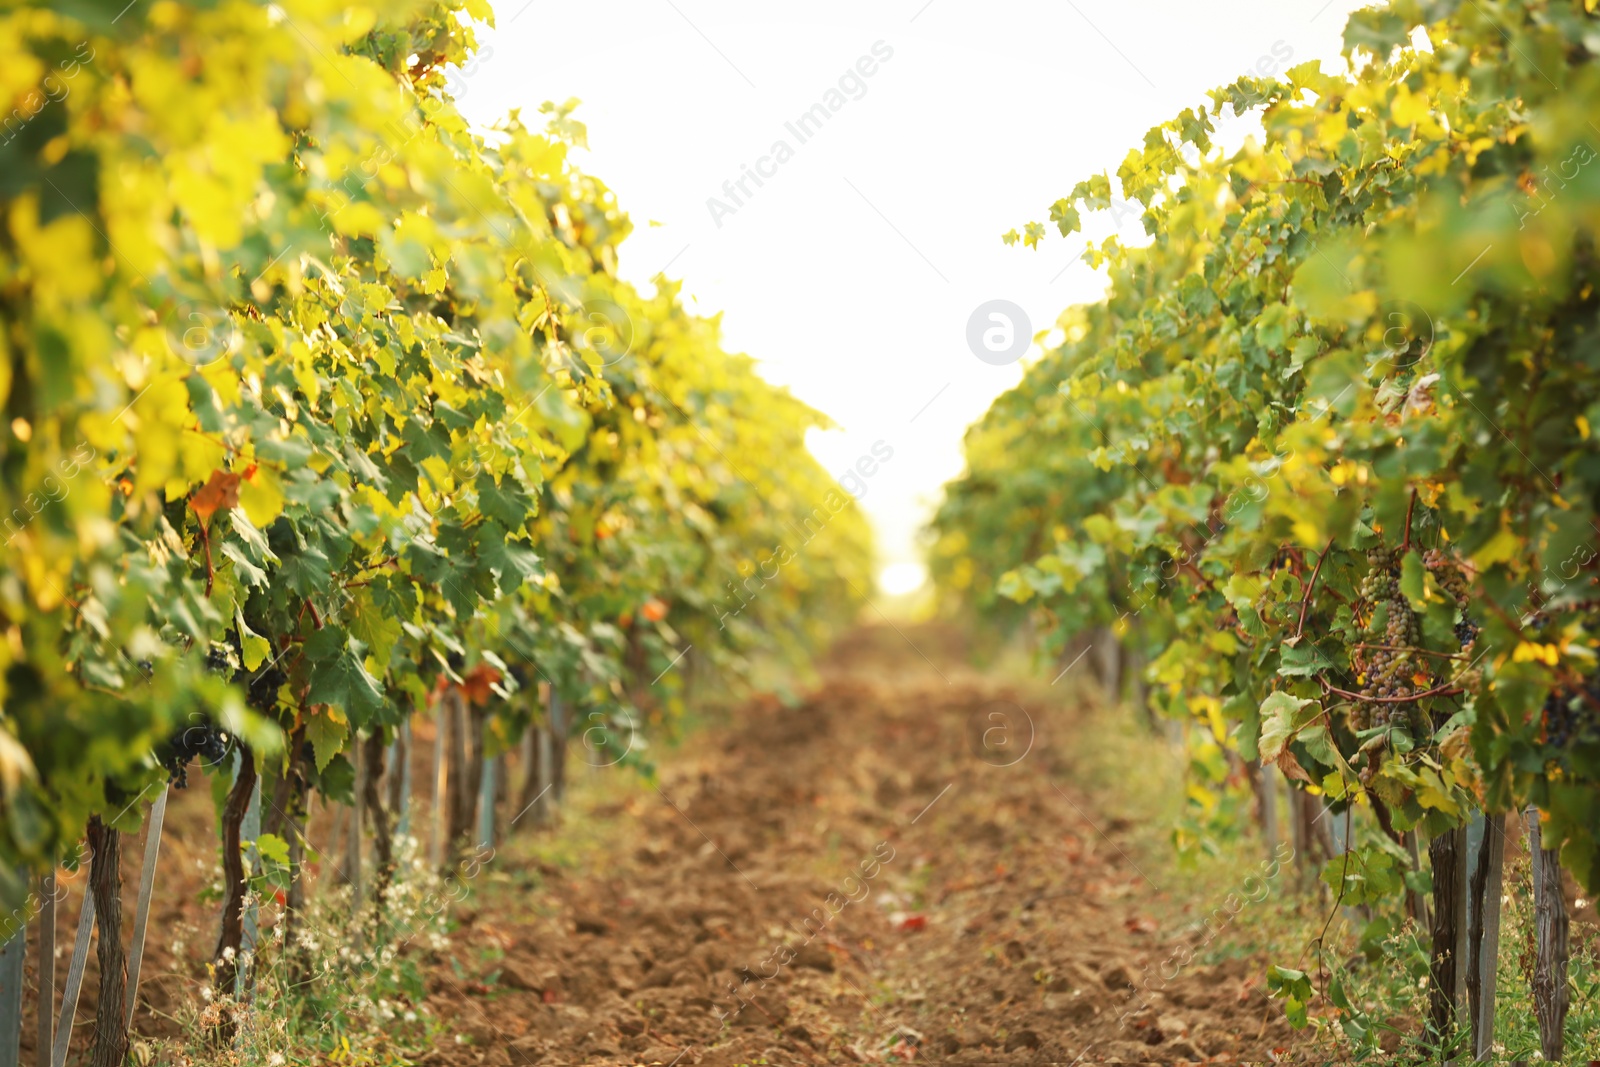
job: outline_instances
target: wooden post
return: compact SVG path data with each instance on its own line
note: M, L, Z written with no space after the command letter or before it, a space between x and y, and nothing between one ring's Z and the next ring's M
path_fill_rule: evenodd
M239 988L239 975L243 968L240 956L243 943L245 912L248 882L244 864L244 826L258 782L253 755L242 743L235 749L234 776L222 813L221 824L224 898L217 945L212 955L217 998L235 996ZM213 1028L213 1038L220 1043L231 1044L238 1031L236 1012L224 1011Z
M146 840L129 958L125 1026L130 1030L135 1009L146 939L148 918L152 900L154 879L159 853L165 812L170 790L170 783L163 786L152 807L147 821Z
M473 744L470 713L459 689L451 686L444 698L451 729L448 756L449 769L448 774L453 784L449 791L451 808L445 839L445 860L453 864L461 848L470 841L473 829L477 792L476 773L472 771L471 753Z
M94 902L100 935L97 941L99 972L99 995L97 1000L93 1047L90 1062L95 1067L123 1067L127 1058L129 1042L125 1026L126 962L121 936L121 833L96 814L90 818L87 831L93 854L90 867L89 892Z
M547 824L552 821L554 807L552 794L553 776L553 748L551 734L546 721L537 731L537 767L541 790L537 804L536 817L539 824Z
M39 988L37 1014L36 1067L51 1067L51 1057L54 1040L55 1004L55 969L57 881L54 864L42 880L40 889L41 903L38 925L38 982Z
M392 803L385 804L385 792L392 798L395 790L391 788L398 777L398 767L390 760L383 776L375 772L386 763L381 729L373 731L364 744L364 758L367 771L363 800L373 834L374 879L372 896L379 922L384 921L389 888L392 883L395 869L395 843L391 821Z
M1276 767L1271 764L1263 764L1258 768L1257 781L1262 835L1269 861L1275 857L1279 836L1277 799L1280 786Z
M1322 854L1313 871L1319 875L1322 865L1342 855L1345 850L1339 846L1335 826L1336 821L1325 799L1304 794L1305 816L1308 820L1308 836Z
M400 780L402 736L400 728L396 728L393 739L384 750L381 776L382 786L381 796L386 813L391 821L390 832L397 832L397 828L391 822L398 816L400 805Z
M288 843L289 883L285 901L283 946L289 963L288 977L290 985L301 985L310 978L306 954L298 939L299 930L305 911L305 891L304 864L309 826L305 783L299 772L297 763L291 762L289 773L293 776L290 793L289 816L286 820L289 832Z
M449 716L446 703L440 698L434 701L435 715L435 738L432 781L432 802L429 858L431 866L437 869L443 866L443 843L446 825L447 785L446 740Z
M334 864L333 879L335 885L347 884L348 880L347 864L343 861L348 851L349 845L346 836L347 808L324 798L319 806L331 811L330 821L331 825L328 847L323 855Z
M520 748L520 762L522 770L522 784L516 806L516 813L512 818L508 831L526 816L535 803L542 785L538 779L537 756L537 741L538 727L536 723L529 726L523 736Z
M1114 706L1122 699L1122 665L1121 646L1111 628L1103 627L1096 630L1093 638L1096 664L1100 678L1108 703Z
M1458 828L1436 836L1429 845L1434 891L1434 920L1432 930L1429 1021L1440 1048L1448 1047L1459 1017L1460 996L1465 969L1464 945L1465 939L1465 833Z
M1423 929L1431 929L1431 920L1427 898L1420 892L1407 888L1406 897L1408 915ZM1411 860L1412 872L1420 873L1422 868L1416 830L1404 831L1403 839Z
M18 915L15 921L7 924L11 934L0 951L0 1067L19 1067L22 1012L23 967L27 937L25 915Z
M353 787L351 830L347 860L349 881L351 886L351 917L353 928L351 939L356 952L360 950L362 943L360 919L363 901L362 867L363 863L363 809L368 769L362 742L357 732L352 729L350 757L354 765L355 782Z
M259 873L260 861L258 844L261 831L261 778L256 776L240 830L241 845L248 854L245 861L247 877ZM246 960L252 961L259 935L258 904L251 898L245 906L241 919L240 965L235 975L235 996L242 1000L251 978L250 972L252 968L246 965Z
M408 718L399 728L395 745L398 761L398 777L391 780L391 806L396 822L396 836L407 836L410 831L410 804L412 788L412 744L411 724Z
M1310 853L1310 838L1303 813L1305 793L1290 784L1288 792L1288 804L1287 817L1290 824L1295 866L1298 880L1304 885L1316 877L1312 871L1312 857Z
M1321 804L1322 810L1317 817L1327 825L1329 845L1332 850L1332 858L1342 856L1351 850L1352 815L1353 807L1347 804L1344 813L1333 812L1331 802L1324 797Z
M1483 839L1472 874L1471 891L1472 930L1469 936L1469 1002L1475 1055L1478 1061L1491 1060L1496 1010L1497 963L1499 947L1505 837L1505 814L1497 814L1486 818Z
M481 762L480 788L478 800L477 845L481 853L487 853L494 848L496 776L496 759L485 756Z
M1158 721L1154 710L1150 705L1149 686L1145 676L1145 655L1139 647L1135 646L1124 651L1126 661L1125 672L1127 676L1130 693L1129 698L1140 721L1154 733L1158 728ZM1137 635L1138 630L1130 630L1130 638Z
M556 806L564 801L566 778L566 762L569 728L566 704L552 688L549 709L549 731L551 735L553 754L551 783L553 787L551 797Z
M1564 1053L1564 1024L1569 1005L1568 973L1568 919L1562 888L1559 860L1556 851L1543 849L1538 809L1530 805L1524 812L1529 851L1532 861L1536 932L1536 960L1533 981L1533 996L1543 1055L1547 1062L1560 1062Z
M71 1039L95 918L94 896L86 878L84 899L80 913L76 937L62 998L51 1055L51 1067L64 1067Z

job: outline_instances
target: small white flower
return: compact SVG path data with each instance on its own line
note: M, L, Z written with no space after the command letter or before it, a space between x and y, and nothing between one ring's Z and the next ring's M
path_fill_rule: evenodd
M286 1063L286 1058L280 1053L272 1053L268 1059L268 1067L283 1067Z

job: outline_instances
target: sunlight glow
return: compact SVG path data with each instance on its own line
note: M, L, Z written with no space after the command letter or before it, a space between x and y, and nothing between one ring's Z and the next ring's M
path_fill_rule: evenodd
M913 592L922 586L927 578L927 571L923 564L916 562L894 563L881 571L879 577L879 586L888 595L897 596Z

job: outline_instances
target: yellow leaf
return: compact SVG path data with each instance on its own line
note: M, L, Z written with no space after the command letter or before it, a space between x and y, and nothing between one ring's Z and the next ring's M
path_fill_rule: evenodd
M95 235L89 220L76 213L64 215L41 227L38 222L36 197L30 193L13 201L9 220L12 234L36 280L38 294L62 300L76 300L88 297L98 289L102 274L94 248Z
M133 427L138 459L136 466L136 489L143 491L161 487L178 473L180 448L185 428L193 423L187 388L181 378L169 377L155 380L141 391L127 410L115 420Z
M1481 570L1514 557L1518 548L1518 539L1510 531L1502 527L1489 541L1474 554L1473 560L1477 568Z
M244 620L242 613L236 606L235 615L235 624L241 638L243 666L250 671L256 671L273 650L269 642L251 630Z
M201 482L210 476L211 472L222 467L226 457L226 449L221 443L197 432L189 432L184 440L182 451L182 465L183 477L191 482Z
M242 236L240 217L241 205L222 181L202 169L191 160L182 162L174 160L171 186L175 200L202 239L218 247L230 248L238 244Z
M239 501L251 523L261 529L265 529L278 517L284 507L284 497L277 474L266 468L258 467L250 477L241 483L239 490Z
M1553 666L1557 664L1559 659L1559 651L1558 646L1551 644L1536 643L1524 641L1518 644L1513 653L1513 662L1540 662Z
M1428 100L1424 94L1412 94L1403 82L1396 86L1395 95L1391 105L1391 115L1398 126L1412 126L1424 121L1429 117Z
M293 360L293 372L296 382L311 403L315 404L320 395L320 383L315 370L313 352L303 341L296 340L290 347L290 354Z
M384 223L383 216L373 204L363 201L353 201L332 215L333 225L339 234L346 236L357 236L376 237Z
M349 7L343 12L343 23L338 32L342 40L347 43L355 41L367 34L376 23L376 14L370 7Z
M28 752L14 736L4 729L0 729L0 786L3 786L4 794L8 798L14 794L24 778L32 780L37 774L35 766Z

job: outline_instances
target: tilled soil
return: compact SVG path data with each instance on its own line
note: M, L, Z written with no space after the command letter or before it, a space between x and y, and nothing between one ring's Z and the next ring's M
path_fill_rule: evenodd
M453 1029L422 1062L431 1065L504 1064L737 1064L1185 1062L1266 1062L1285 1056L1292 1035L1264 993L1262 960L1206 965L1207 915L1230 916L1222 901L1187 900L1184 885L1156 886L1141 870L1126 823L1074 786L1075 718L1067 687L1025 691L961 670L955 656L879 629L864 633L833 658L820 687L795 707L768 700L743 708L730 727L696 736L688 754L663 758L657 789L578 789L559 833L589 842L590 859L579 866L542 862L533 893L487 889L430 971L429 1007Z

